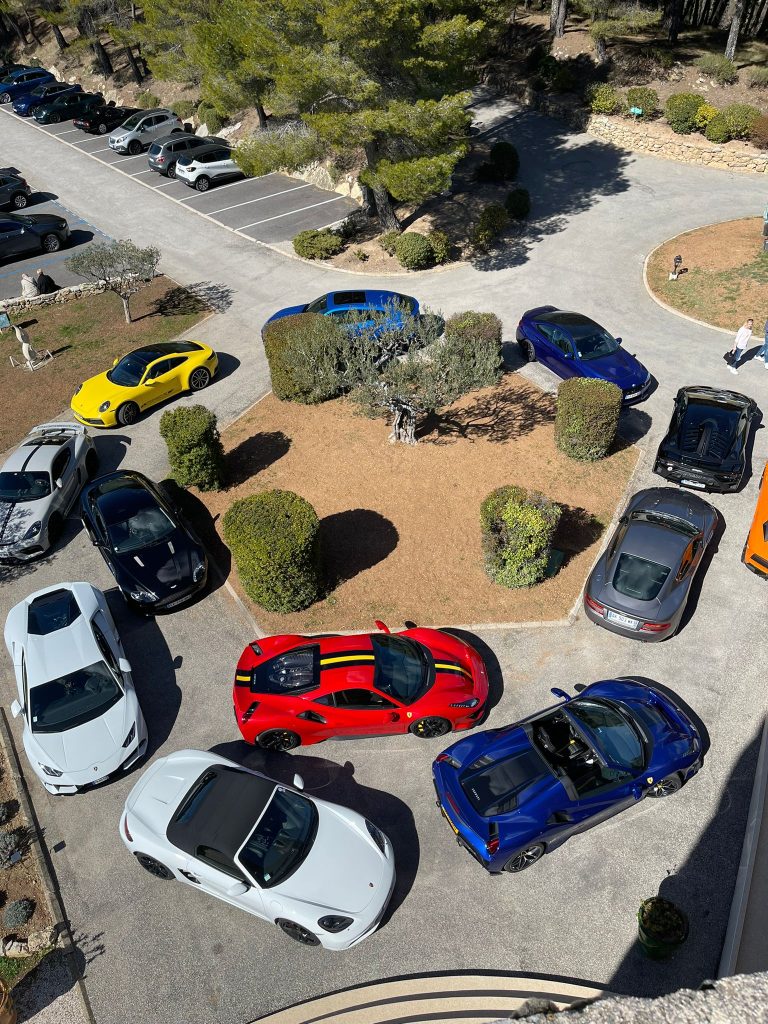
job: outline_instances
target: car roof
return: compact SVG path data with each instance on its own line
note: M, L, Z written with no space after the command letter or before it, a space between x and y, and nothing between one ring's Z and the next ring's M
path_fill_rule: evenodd
M27 437L9 457L2 467L3 471L17 472L42 470L49 471L54 458L58 451L71 438L63 435L55 435L44 437Z
M175 117L177 116L171 109L158 107L145 110L144 112L146 116L151 116L160 114Z
M176 142L188 139L199 138L192 132L180 132L178 131L155 139L152 145L155 146L164 146L173 142Z
M629 554L661 564L665 564L673 568L693 539L692 537L663 525L642 520L631 520L615 555Z
M151 483L142 474L132 471L119 471L94 482L88 489L88 499L96 501L106 524L121 520L138 509L146 507L149 498L154 505L158 502Z
M328 294L328 308L343 308L349 306L363 306L384 307L391 303L396 303L402 300L409 300L411 297L404 294L386 290L362 289L341 289Z
M224 148L228 150L231 154L232 150L231 145L225 141L220 142L210 142L194 150L194 155L187 158L194 160L198 158L200 155L204 155L205 153Z

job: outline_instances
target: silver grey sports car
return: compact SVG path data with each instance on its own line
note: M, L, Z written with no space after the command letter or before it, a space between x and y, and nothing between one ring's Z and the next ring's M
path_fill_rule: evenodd
M632 497L607 547L589 577L584 592L584 608L589 620L613 632L644 641L658 641L672 636L679 626L695 575L717 526L718 514L715 508L699 496L671 488L652 488L638 492Z

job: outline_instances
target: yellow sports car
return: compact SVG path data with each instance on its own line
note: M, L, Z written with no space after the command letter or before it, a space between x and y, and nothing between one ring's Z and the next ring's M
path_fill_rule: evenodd
M114 363L112 369L91 378L79 386L71 401L71 407L78 421L91 426L102 427L126 426L134 423L143 411L185 391L197 392L205 388L215 374L218 366L218 357L210 347L195 341L159 342L136 349Z

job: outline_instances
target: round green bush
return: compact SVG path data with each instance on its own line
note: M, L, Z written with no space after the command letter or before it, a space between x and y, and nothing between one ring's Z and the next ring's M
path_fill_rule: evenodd
M295 251L300 257L310 260L320 259L325 260L339 253L343 247L343 241L339 235L328 229L310 229L301 232L293 239L292 243Z
M709 141L720 144L728 142L732 137L729 124L723 112L718 112L707 122L704 132L705 136Z
M480 512L483 556L485 571L494 582L509 588L529 587L538 583L545 578L553 538L562 512L560 506L540 494L510 485L491 492L482 503Z
M657 112L659 108L659 97L656 91L648 87L640 86L627 89L627 104L630 108L634 107L642 110L642 119L648 119L653 117Z
M498 141L491 147L489 155L490 162L498 173L498 180L514 180L519 172L519 156L516 147L511 143L504 141Z
M321 590L319 539L319 520L313 507L304 499L291 491L273 490L234 501L224 516L223 525L224 538L231 550L243 588L250 599L268 611L285 613L303 610L316 600Z
M708 75L721 85L731 84L737 80L738 74L736 66L733 61L721 54L706 54L697 60L696 64L704 74Z
M448 388L449 393L458 397L469 391L493 385L499 381L503 368L502 345L502 323L496 314L468 310L453 315L446 321L444 331L444 343L452 352L453 358L445 360L453 379Z
M138 107L146 109L155 109L160 107L161 103L160 99L150 91L140 91L137 95L136 102Z
M15 853L20 850L21 843L18 832L14 830L0 833L0 868L7 869L11 867L13 862L12 858Z
M435 260L433 248L428 237L416 232L404 232L395 242L395 254L400 264L408 270L421 270L433 265Z
M768 115L761 115L753 124L750 135L750 141L759 148L764 149L768 149Z
M699 109L696 114L695 121L695 125L698 130L704 131L712 120L719 112L717 108L710 104L704 103Z
M277 399L305 404L316 404L337 396L343 388L341 363L345 337L342 325L331 317L316 313L302 313L276 320L263 329L263 342L270 369L272 389Z
M35 910L35 903L32 899L23 898L12 901L5 906L3 910L3 923L7 929L14 929L22 927L32 918Z
M203 491L219 490L223 484L224 468L223 450L217 426L217 416L201 404L165 410L161 416L159 430L167 446L172 476L181 487L194 486Z
M505 209L511 218L519 220L525 219L529 215L531 206L530 195L527 189L520 188L516 188L509 193L505 201Z
M196 104L190 100L184 100L183 99L175 102L172 106L173 111L180 119L185 120L189 119L196 111Z
M693 93L678 93L670 96L665 104L664 115L672 130L678 134L690 134L695 128L696 114L705 101L701 95Z
M396 241L401 237L402 232L396 230L383 233L378 239L378 243L385 252L391 256L394 256L396 251Z
M442 265L451 260L452 248L448 235L441 230L433 229L427 236L433 251L433 256L435 264Z
M510 221L510 216L504 205L497 203L490 203L483 209L473 232L472 240L475 247L482 250L487 249L496 237L502 233L508 226Z
M578 461L595 461L604 457L610 449L617 431L622 400L622 391L616 384L603 380L579 377L574 377L561 382L558 388L555 433L556 446L563 452Z
M197 111L197 116L201 124L205 125L209 134L214 135L219 132L226 122L220 113L213 107L205 102L201 102L198 106Z
M590 87L587 93L587 97L592 113L609 115L617 112L622 107L622 102L618 92L614 87L606 83L597 83Z
M761 111L753 106L741 103L734 103L725 107L722 112L730 131L731 139L744 139L749 138L753 125L761 115Z

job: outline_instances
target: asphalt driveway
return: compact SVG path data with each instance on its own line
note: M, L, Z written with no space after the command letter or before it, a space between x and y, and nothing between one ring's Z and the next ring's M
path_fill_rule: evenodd
M715 972L735 878L764 704L764 670L760 658L765 627L765 585L738 563L768 445L763 428L754 439L753 475L741 493L712 499L724 516L724 530L681 634L664 644L643 645L614 636L580 619L574 626L474 632L495 676L493 727L547 705L550 688L621 675L645 676L675 689L702 717L713 741L704 769L681 793L666 802L647 801L566 845L520 877L489 878L457 845L434 805L429 766L441 743L410 738L329 743L280 757L247 750L239 740L230 705L233 667L253 629L221 587L190 608L147 622L131 617L110 594L150 731L150 758L184 747L212 748L289 780L299 766L310 791L361 810L388 832L396 845L399 879L391 912L380 931L345 955L300 947L269 927L184 886L156 881L134 864L116 835L120 809L137 773L73 798L50 798L32 781L32 791L85 969L88 993L98 1022L244 1023L274 1008L341 987L408 972L486 968L574 976L640 995L697 983ZM532 114L514 114L507 129L523 151L523 178L541 212L526 236L492 263L375 285L404 288L447 314L471 307L499 312L510 342L521 310L546 302L582 310L621 335L660 381L648 403L629 414L625 426L648 453L635 481L638 489L654 482L649 466L679 385L695 383L737 387L766 407L764 370L753 361L732 378L721 361L724 336L671 317L648 299L640 282L643 256L654 244L701 221L703 209L717 209L719 218L744 216L761 208L763 180L628 156ZM350 277L279 258L119 176L57 141L10 120L5 143L18 166L35 166L35 184L66 196L69 205L113 235L163 245L163 269L183 283L211 289L224 312L202 326L198 335L240 362L235 371L212 386L203 399L226 423L269 386L258 330L272 310L350 281ZM112 579L74 520L54 557L0 578L0 616L30 591L61 580L85 578L109 591ZM637 906L659 888L682 903L692 921L691 939L677 958L662 968L641 959L635 945ZM161 480L167 466L154 414L127 432L98 435L103 467L135 466ZM0 684L5 705L13 698L8 661ZM523 372L549 385L549 375L536 365Z

